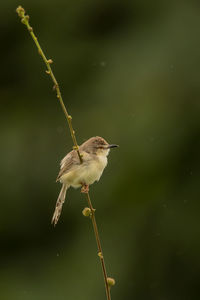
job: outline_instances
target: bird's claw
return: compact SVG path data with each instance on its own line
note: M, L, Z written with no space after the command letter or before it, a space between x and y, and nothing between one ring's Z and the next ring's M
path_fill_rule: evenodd
M89 185L86 184L82 184L81 193L86 193L86 195L89 191Z

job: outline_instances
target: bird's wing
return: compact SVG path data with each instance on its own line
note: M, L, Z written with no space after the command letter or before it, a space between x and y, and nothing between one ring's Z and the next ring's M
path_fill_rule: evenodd
M75 166L80 164L79 158L77 152L74 150L73 150L67 154L61 161L60 166L60 170L58 175L56 181L59 181L60 177L65 174L69 172L71 169L75 167Z

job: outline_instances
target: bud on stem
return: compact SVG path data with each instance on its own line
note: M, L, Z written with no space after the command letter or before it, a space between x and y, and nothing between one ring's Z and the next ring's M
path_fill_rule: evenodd
M110 287L115 285L115 279L110 277L107 277L107 282L109 287Z
M88 217L90 217L92 213L90 208L89 207L85 207L82 212L83 216Z

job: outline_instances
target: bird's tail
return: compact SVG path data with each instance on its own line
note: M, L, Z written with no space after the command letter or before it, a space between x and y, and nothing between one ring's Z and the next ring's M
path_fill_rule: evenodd
M63 205L65 201L66 193L68 186L64 184L63 184L57 200L55 209L52 219L51 223L55 226L57 223L61 214L62 208Z

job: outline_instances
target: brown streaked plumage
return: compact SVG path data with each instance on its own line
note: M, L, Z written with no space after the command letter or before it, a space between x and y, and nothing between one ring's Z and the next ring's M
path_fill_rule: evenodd
M79 149L83 159L83 163L81 164L78 156L75 150L70 151L61 161L60 166L60 171L56 181L60 181L62 183L62 187L56 203L54 214L52 220L52 224L56 225L59 219L61 213L63 202L64 204L67 189L71 186L75 188L82 187L87 187L95 182L99 180L107 163L107 156L111 148L118 147L114 144L109 144L101 137L96 136L89 139L80 146Z

